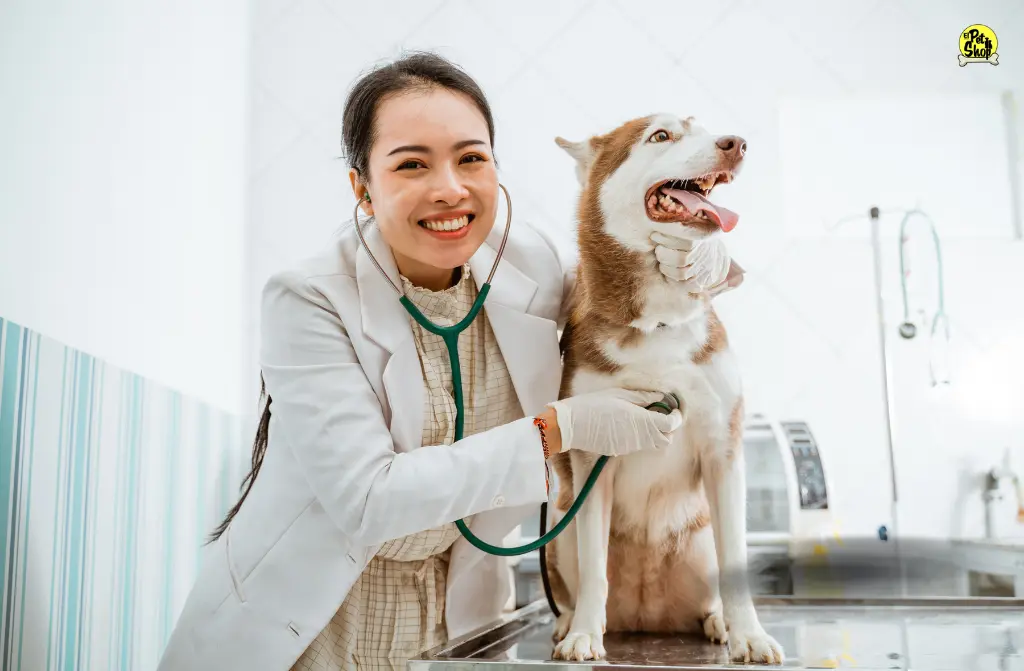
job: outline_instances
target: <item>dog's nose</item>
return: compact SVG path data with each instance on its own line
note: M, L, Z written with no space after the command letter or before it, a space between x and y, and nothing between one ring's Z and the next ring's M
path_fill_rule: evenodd
M746 141L741 137L733 135L720 137L716 142L716 146L729 158L738 159L744 156L747 148Z

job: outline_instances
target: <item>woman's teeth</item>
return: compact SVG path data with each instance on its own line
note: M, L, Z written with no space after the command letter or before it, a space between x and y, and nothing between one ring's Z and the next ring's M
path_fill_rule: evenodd
M456 219L437 221L424 221L420 222L424 227L434 231L453 231L461 229L469 223L469 216L465 215Z

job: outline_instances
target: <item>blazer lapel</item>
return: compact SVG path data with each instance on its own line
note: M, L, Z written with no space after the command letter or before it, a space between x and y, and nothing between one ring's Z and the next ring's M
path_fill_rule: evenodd
M545 404L556 399L561 376L551 373L561 366L557 343L557 328L554 321L533 315L527 312L538 287L535 281L525 275L507 260L502 259L491 282L491 287L483 309L497 341L524 413L528 415L538 413ZM496 226L487 240L469 261L475 283L481 288L488 277L496 257L503 229Z
M356 274L360 303L360 310L364 335L389 353L381 376L386 396L385 414L397 451L408 452L421 446L423 414L423 385L422 370L413 338L409 315L399 300L399 296L376 268L364 249L357 250ZM366 244L381 267L396 286L401 287L399 272L390 248L383 239L376 224L364 227Z

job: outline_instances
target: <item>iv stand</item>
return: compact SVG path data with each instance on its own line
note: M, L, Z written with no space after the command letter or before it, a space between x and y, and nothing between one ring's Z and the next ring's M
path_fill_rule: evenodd
M881 358L881 381L884 400L884 414L886 438L890 467L891 505L891 528L879 528L879 538L886 542L891 537L895 546L894 550L900 569L900 592L903 597L906 591L905 569L899 547L899 536L897 532L897 504L898 500L893 440L892 406L893 402L891 391L891 369L889 364L884 311L882 279L882 258L881 253L879 209L876 205L870 209L872 255L873 255L875 300L879 342Z
M893 441L892 418L892 397L890 389L891 371L888 361L887 342L885 326L882 280L882 264L880 234L879 207L872 207L869 214L871 223L871 240L873 256L875 300L879 342L881 355L881 379L884 398L884 418L886 430L886 443L889 457L892 500L892 530L895 537L897 490Z

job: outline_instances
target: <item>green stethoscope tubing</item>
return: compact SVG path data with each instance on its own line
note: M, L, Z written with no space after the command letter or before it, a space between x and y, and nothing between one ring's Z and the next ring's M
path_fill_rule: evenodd
M464 409L460 363L458 357L458 337L471 323L482 307L490 288L490 284L484 284L469 312L461 321L451 326L439 326L428 320L405 295L400 298L401 303L416 321L424 328L442 338L448 351L452 375L452 384L456 408L455 441L461 440L463 436L464 420ZM509 547L492 545L473 534L464 520L456 520L456 526L471 545L489 554L508 557L522 555L538 549L550 542L560 534L572 520L582 506L608 460L607 456L601 456L585 482L579 495L562 519L550 531L533 541L524 545Z
M464 420L464 405L460 362L458 356L458 337L474 320L482 308L490 289L490 283L501 259L511 224L511 200L506 188L499 184L505 195L507 206L507 218L505 232L493 266L486 282L482 284L477 297L467 315L456 324L449 326L440 326L432 322L399 290L373 256L363 238L358 216L359 202L356 206L354 216L355 228L363 248L382 275L399 295L399 301L411 316L424 328L442 338L449 355L456 412L455 437L456 442L463 438ZM608 461L608 456L600 456L577 497L561 520L549 531L530 543L520 546L508 547L492 545L473 534L464 520L456 520L456 526L468 542L485 553L505 557L522 555L542 548L562 533L581 508ZM657 402L647 407L668 413L672 410L668 402L670 395L666 395L665 402ZM546 517L546 503L541 510L541 517ZM672 396L675 406L679 407L678 399Z

